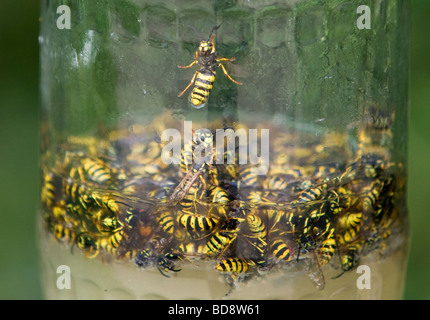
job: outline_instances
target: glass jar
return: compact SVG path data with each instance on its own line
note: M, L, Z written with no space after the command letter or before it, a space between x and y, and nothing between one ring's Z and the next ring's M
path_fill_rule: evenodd
M41 193L39 236L43 290L45 298L218 299L402 299L408 250L408 219L405 194L408 103L408 1L375 1L364 7L347 0L214 1L94 0L68 1L43 0L41 7L41 106L42 110Z

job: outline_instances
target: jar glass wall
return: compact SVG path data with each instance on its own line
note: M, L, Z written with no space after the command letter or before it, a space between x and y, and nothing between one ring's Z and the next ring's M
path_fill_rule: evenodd
M260 1L155 1L145 0L97 1L43 1L41 5L41 96L42 120L40 239L42 281L46 298L230 299L377 299L402 297L408 248L408 221L405 195L408 100L408 1L376 1L360 7L355 1L331 0L317 2L302 0Z

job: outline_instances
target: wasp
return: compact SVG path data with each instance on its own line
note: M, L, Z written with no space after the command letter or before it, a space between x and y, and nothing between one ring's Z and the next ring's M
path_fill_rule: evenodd
M115 255L117 254L118 245L115 244L114 234L113 236L105 237L98 239L96 243L98 248L106 251L110 254Z
M264 213L268 220L268 224L270 225L269 233L270 232L274 231L276 226L283 221L285 221L287 225L288 223L289 215L285 210L269 209L263 209Z
M100 209L98 209L92 216L93 222L96 227L99 231L100 232L112 232L120 227L120 223L116 217L110 212L106 210Z
M173 234L175 225L174 224L174 219L172 215L169 211L165 210L160 212L157 218L157 220L163 231L169 234Z
M285 196L283 193L276 190L272 191L273 190L254 191L254 190L249 192L247 196L247 200L249 201L250 205L257 206L263 205L264 206L276 206L280 207L286 204L281 201L281 199Z
M218 186L211 186L209 189L209 194L213 205L211 209L215 210L219 215L225 215L227 214L228 206L229 202L230 204L230 197L231 195L224 189Z
M373 154L366 154L366 155L358 157L355 161L349 164L346 168L344 172L339 179L342 183L348 183L357 179L363 179L363 178L371 180L378 179L383 172L389 168L390 168L390 164L387 164L380 156Z
M121 229L116 231L111 235L107 238L107 240L108 246L113 247L111 248L117 249L125 237L123 229Z
M50 229L51 229L54 235L54 236L58 241L67 243L72 242L75 240L75 233L71 229L66 227L65 225L58 223L50 225Z
M244 273L248 272L250 267L254 264L252 261L248 261L244 259L236 258L228 258L226 259L222 259L218 265L216 266L216 270L223 272Z
M197 180L191 185L185 187L189 189L188 190L187 194L183 197L179 203L183 210L188 211L192 211L194 208L194 212L198 211L197 206L197 205L200 200L204 199L206 195L205 184L201 180Z
M118 248L122 242L126 237L122 227L117 228L117 229L110 232L105 232L109 235L100 237L94 238L90 236L85 233L81 234L78 240L80 244L78 242L78 246L85 251L90 251L94 252L93 258L97 255L100 249L102 249L113 255L117 255Z
M257 215L253 214L250 214L246 216L246 218L247 224L250 232L249 237L256 239L258 239L254 245L260 250L266 245L267 231L266 225L261 217Z
M326 239L322 242L321 248L319 250L318 262L320 266L322 266L330 262L335 252L336 248L336 240L334 236L334 228L332 228L329 234Z
M335 174L338 169L338 164L334 163L335 164L323 165L319 165L315 167L313 173L312 172L312 176L314 179L318 179L323 178L329 175Z
M46 205L46 207L50 208L51 207L55 204L57 197L58 189L57 191L58 182L59 178L51 172L50 173L46 173L43 178L43 181L41 189L41 199L42 203Z
M263 183L263 188L271 190L280 190L284 191L287 189L291 189L301 181L304 174L300 168L293 168L287 169L281 168L283 169L274 169L275 174L269 175Z
M187 173L180 183L176 187L170 197L170 201L175 204L182 200L188 193L190 189L196 182L199 177L205 172L206 172L209 165L212 162L210 158L208 162L206 159L198 159L198 161L195 161L191 168L188 169ZM194 150L198 148L202 150L206 150L210 149L213 150L213 136L211 132L205 132L197 131L194 135L192 141L192 147L190 152L194 152ZM205 182L203 178L201 180L204 186L203 190L206 190Z
M370 107L365 112L365 121L366 127L374 130L377 131L387 130L390 129L393 123L395 114L393 113L389 113L380 109L378 109L374 107Z
M320 187L313 187L303 191L300 195L298 199L298 202L301 203L314 201L318 200L322 197L324 192L324 187L322 186L318 186Z
M357 230L353 228L348 228L350 229L342 230L336 234L336 239L338 244L341 246L348 244L356 240L358 236Z
M280 239L274 239L270 245L269 251L276 261L283 262L290 262L291 260L292 251L290 247L284 240Z
M215 218L206 217L202 215L197 215L185 213L178 215L177 220L178 225L183 228L187 229L191 234L198 234L201 232L205 232L210 231L215 228L219 220Z
M166 272L172 271L173 272L178 272L182 269L177 269L175 262L176 260L180 259L180 256L173 253L169 252L162 254L158 254L149 249L144 249L137 252L135 259L135 263L140 267L147 267L156 266L159 271L162 275L166 277L170 277Z
M288 182L284 177L277 175L269 177L264 182L264 188L270 190L282 190L286 189L288 185Z
M224 204L228 204L230 201L228 193L222 188L218 186L211 186L209 189L210 194L213 203Z
M343 273L350 270L359 264L359 257L362 250L363 244L361 241L356 241L353 243L351 243L346 246L347 247L342 250L344 251L341 255L342 272L337 276L333 277L333 279L339 278L339 277L343 275Z
M213 233L212 237L207 241L202 253L209 256L216 254L223 254L226 249L235 241L238 235L239 229L239 224L241 219L229 218L220 229Z
M338 219L337 224L337 228L342 230L349 229L354 229L358 230L360 227L362 219L362 212L349 212L343 216Z
M99 254L100 250L100 246L99 241L95 237L90 235L86 232L81 232L78 236L76 240L76 243L78 247L82 250L87 258L94 258Z
M102 184L111 183L113 179L112 173L116 171L107 164L107 163L100 159L84 158L80 160L80 166L74 167L70 170L70 176L74 179L78 179L85 183L86 183L88 178L92 183Z
M365 188L364 189L363 196L361 199L363 212L367 213L372 211L378 199L382 189L383 185L382 181L376 180L371 184L371 185Z
M257 214L252 213L247 215L244 219L246 223L245 231L240 233L238 236L238 243L240 243L247 246L243 248L243 256L250 256L255 261L260 264L264 261L264 257L265 251L267 244L268 230L266 226L266 222Z
M73 179L68 178L67 180L66 178L64 189L67 200L73 204L80 205L84 209L88 209L88 207L93 205L93 202L89 191L81 184L76 183L71 180Z
M362 243L360 242L355 242L353 243L348 245L346 249L347 249L347 253L342 256L342 267L344 271L347 271L351 269L357 265L359 261L359 257L362 247Z
M385 180L383 189L382 189L372 213L372 219L374 223L378 224L384 220L391 220L392 213L394 208L395 192L394 187L395 189L395 185L394 180L390 179L386 181Z
M238 171L239 171L238 174L240 178L238 182L238 189L243 189L247 188L254 189L261 187L262 181L261 182L262 179L260 175L253 174L252 171L253 168L251 166L248 166L244 167L240 167Z
M179 243L178 247L178 251L182 254L188 256L202 256L204 253L205 248L205 244L196 241L193 241L189 242L183 242Z
M299 255L301 249L308 251L313 249L319 239L324 239L327 234L330 234L331 226L328 215L324 214L321 216L314 216L311 211L311 215L300 216L295 219L296 224L295 225L301 233L296 240L299 245Z
M65 207L55 205L57 206L52 207L51 213L50 213L52 217L53 217L55 221L64 221L67 223L73 224L73 220L67 218L67 211Z
M111 195L105 195L98 192L92 192L91 194L91 198L95 203L98 206L105 209L115 216L119 216L120 215L128 209L131 207L123 201L122 203L123 199L118 198L120 197L115 198Z
M207 101L214 84L216 75L216 70L221 67L226 77L233 82L239 85L243 84L231 78L223 64L220 62L225 61L232 62L236 58L225 58L220 56L216 49L214 42L214 32L221 26L219 25L212 29L208 39L200 41L198 49L193 57L194 61L190 64L186 66L177 66L183 69L192 67L195 63L199 65L200 69L194 73L194 75L188 86L177 96L181 97L194 83L194 87L191 93L190 98L191 103L194 108L199 109L204 107Z
M111 172L112 169L105 163L99 159L95 160L91 159L83 159L82 161L82 165L84 170L87 174L88 177L94 182L102 184L109 183L110 183L112 179Z
M206 244L205 248L203 249L203 253L207 255L212 255L220 253L223 253L236 238L238 236L234 233L223 231L218 231L210 238Z

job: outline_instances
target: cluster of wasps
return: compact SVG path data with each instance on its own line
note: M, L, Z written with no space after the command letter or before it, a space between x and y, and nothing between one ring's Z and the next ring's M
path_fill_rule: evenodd
M151 132L168 126L169 120L163 116L153 121L153 128L133 126L133 132L113 132L106 140L92 137L72 137L60 148L64 151L51 166L52 155L45 155L41 193L43 217L47 227L58 241L79 247L89 259L100 255L107 260L112 258L132 260L141 268L157 268L166 278L181 270L180 265L184 263L197 264L201 261L209 262L232 283L268 273L273 270L303 264L318 288L323 289L325 282L322 268L329 264L339 269L339 276L357 266L361 257L376 249L383 253L390 236L402 222L398 202L403 197L404 181L401 164L390 163L389 146L382 146L392 139L390 128L393 117L377 109L369 111L365 119L365 126L360 130L355 150L350 148L347 134L327 134L322 138L304 138L275 128L269 124L272 145L268 172L265 176L253 174L254 165L239 164L237 152L225 151L223 164L216 160L191 163L186 159L198 149L212 149L216 155L214 135L196 131L189 143L184 144L179 165L163 163L161 156L163 145L158 137L151 138ZM216 70L220 67L227 78L238 85L243 84L230 77L222 62L231 62L235 59L221 57L215 47L213 33L221 26L213 27L208 40L201 40L192 63L178 68L189 68L196 64L200 67L180 96L193 86L190 98L191 105L197 109L205 107L215 80Z
M215 146L214 136L196 132L188 145L184 146L180 164L165 164L161 159L162 143L157 139L150 139L147 128L133 133L114 133L107 140L71 137L63 148L65 152L52 167L44 167L41 192L44 222L57 240L82 250L87 258L120 259L131 260L143 268L157 268L166 278L179 271L183 263L198 264L202 261L211 263L231 283L266 274L270 271L303 264L319 289L324 287L323 267L329 264L339 269L339 276L357 266L361 257L374 249L382 252L401 215L396 201L401 195L404 182L399 174L399 165L388 161L385 153L348 152L347 139L341 135L328 135L324 140L296 148L293 134L274 130L270 169L266 175L253 175L253 165L238 164L237 154L233 164L218 164L214 161L188 164L185 160L187 154L202 145L211 147Z

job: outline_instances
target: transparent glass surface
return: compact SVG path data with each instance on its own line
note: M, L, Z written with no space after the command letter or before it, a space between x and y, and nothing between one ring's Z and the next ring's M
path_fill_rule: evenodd
M408 101L408 1L375 1L364 7L353 1L332 0L320 1L291 0L275 1L148 1L144 0L66 1L41 1L40 51L41 55L41 196L39 218L39 238L42 284L47 299L398 299L402 298L408 251L408 217L405 198Z

